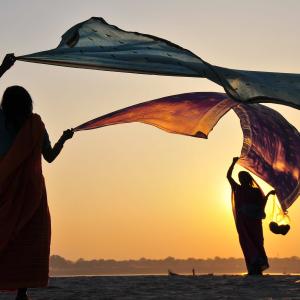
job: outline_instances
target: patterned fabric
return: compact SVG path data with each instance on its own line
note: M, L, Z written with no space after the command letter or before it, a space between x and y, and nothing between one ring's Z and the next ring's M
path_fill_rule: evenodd
M208 135L220 118L232 107L238 104L226 96L226 94L216 93L188 93L166 97L146 102L125 108L92 120L75 128L75 130L87 130L115 124L135 122L140 122L155 126L168 132L203 138L207 138Z
M281 205L284 210L288 208L297 198L300 194L300 135L297 129L287 122L282 115L270 108L259 104L253 104L251 105L239 105L233 108L239 117L244 136L244 141L241 156L239 164L251 171L275 188L277 196L280 201Z
M277 73L237 70L224 68L211 65L190 51L168 41L154 36L133 32L127 32L107 23L101 18L94 17L86 21L75 25L64 34L60 43L57 48L51 50L18 57L19 60L33 62L81 68L86 68L113 71L175 76L204 77L222 86L230 97L236 100L246 102L271 102L289 105L300 109L300 74Z
M287 209L300 195L300 133L277 112L265 106L258 104L239 104L221 93L189 93L162 98L142 103L119 110L87 122L75 128L76 131L93 129L110 125L132 122L140 122L152 125L169 132L202 138L207 138L209 133L226 112L233 108L240 120L244 136L244 141L239 164L255 174L274 187L283 210Z

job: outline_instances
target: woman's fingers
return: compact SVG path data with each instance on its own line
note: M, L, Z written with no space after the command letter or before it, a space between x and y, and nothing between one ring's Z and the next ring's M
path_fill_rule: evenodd
M16 59L13 53L9 54L7 54L4 59L2 63L2 67L3 67L7 70L15 63Z
M69 130L65 130L63 133L63 136L65 140L70 139L73 137L74 133L73 129L67 129Z
M239 159L239 157L234 157L233 160L233 162L237 162Z

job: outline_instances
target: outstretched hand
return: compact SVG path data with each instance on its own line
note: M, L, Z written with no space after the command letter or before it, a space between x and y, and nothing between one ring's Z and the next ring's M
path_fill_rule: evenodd
M63 141L65 141L72 138L74 134L74 133L73 129L67 129L69 130L65 130L63 133L62 137Z
M234 164L239 160L239 157L234 157L232 161L233 165Z
M5 71L6 71L11 68L14 64L16 60L16 58L12 52L11 54L7 54L4 59L2 63L1 68Z

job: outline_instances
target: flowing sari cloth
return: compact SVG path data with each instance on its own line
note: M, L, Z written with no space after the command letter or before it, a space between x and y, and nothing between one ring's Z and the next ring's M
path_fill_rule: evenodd
M155 126L168 132L202 138L206 138L217 123L229 110L233 109L239 118L244 137L243 146L239 163L241 165L271 185L276 191L277 196L283 210L287 210L300 195L300 135L297 129L290 124L282 115L272 109L260 104L241 104L229 98L226 94L218 93L199 93L195 92L170 96L127 107L89 121L76 127L74 131L88 130L110 125L133 122L141 122Z
M75 131L95 129L100 127L133 122L141 122L147 124L152 125L168 132L202 138L206 138L222 116L227 113L230 109L238 104L229 98L226 94L209 92L197 93L188 93L165 97L145 102L121 109L108 114L89 121L78 126L74 129Z
M244 187L231 180L230 182L232 189L232 199L234 216L240 244L243 252L247 268L249 274L260 273L269 267L268 261L264 247L264 240L263 235L262 220L265 216L264 210L266 203L266 199L259 187Z
M48 281L48 276L51 228L50 223L50 218L48 206L44 179L42 174L41 159L41 151L43 139L45 132L45 127L38 115L33 114L26 122L17 135L11 147L4 157L0 159L0 289L13 289L25 287L39 287L46 286Z
M276 111L263 105L257 104L247 105L243 104L232 108L239 117L244 136L242 149L239 164L249 170L269 184L276 190L276 195L280 203L283 210L287 210L300 195L300 134L297 129L293 126L280 114Z
M57 48L18 57L19 60L31 62L64 66L122 72L175 76L199 77L206 78L222 86L228 95L236 100L244 102L273 102L288 105L300 109L300 74L238 70L215 66L208 63L192 52L164 39L151 35L135 32L125 31L113 25L108 24L103 18L92 17L88 20L75 25L65 32L60 43Z

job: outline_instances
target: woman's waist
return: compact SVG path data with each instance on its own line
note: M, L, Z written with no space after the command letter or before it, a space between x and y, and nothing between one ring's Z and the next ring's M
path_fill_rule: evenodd
M236 211L251 218L260 219L264 219L266 216L264 210L264 206L258 204L252 203L239 203L237 204L236 205Z

